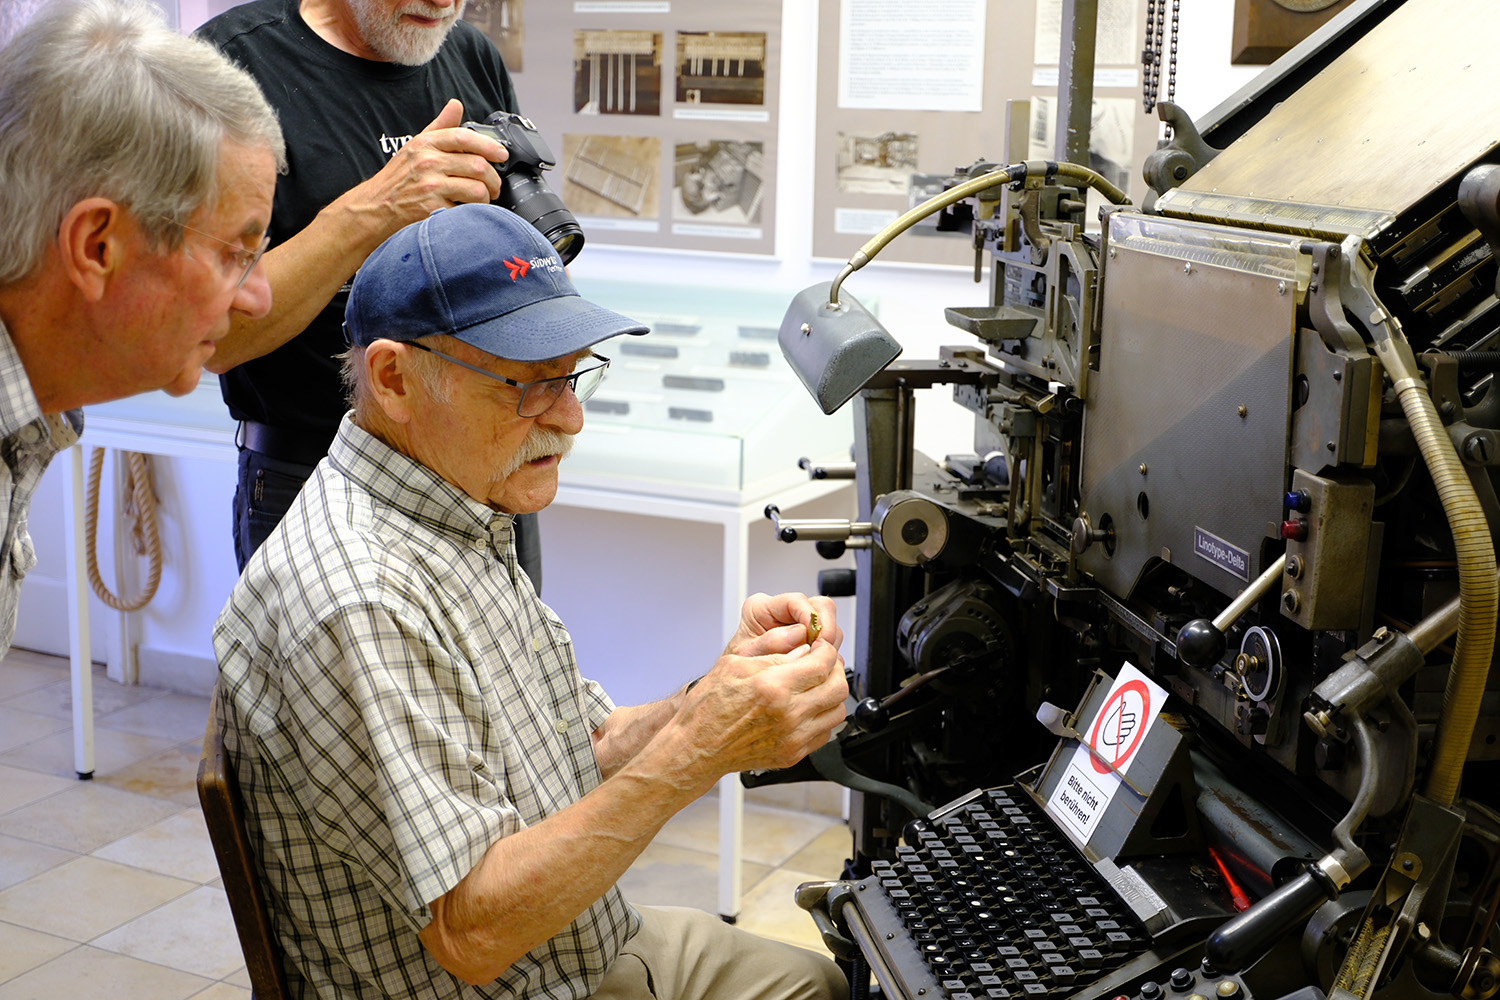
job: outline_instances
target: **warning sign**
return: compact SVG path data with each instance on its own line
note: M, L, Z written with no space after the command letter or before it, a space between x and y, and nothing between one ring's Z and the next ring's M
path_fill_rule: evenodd
M1099 712L1082 733L1103 760L1098 759L1083 744L1076 748L1048 802L1048 808L1082 844L1089 841L1101 817L1123 783L1109 767L1126 774L1156 719L1166 698L1166 692L1131 664L1125 663L1110 688Z
M1089 735L1089 743L1104 756L1116 771L1124 771L1145 733L1154 708L1159 707L1159 700L1154 700L1147 681L1142 677L1121 684L1117 680ZM1110 768L1092 755L1088 755L1090 764L1099 774L1111 774Z

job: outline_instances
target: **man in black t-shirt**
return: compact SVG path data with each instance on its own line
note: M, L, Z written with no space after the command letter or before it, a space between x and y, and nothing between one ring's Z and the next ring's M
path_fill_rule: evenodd
M510 78L495 47L475 27L459 20L463 0L252 0L215 17L197 31L258 80L286 135L289 168L277 183L264 269L274 290L274 308L262 319L238 318L207 367L220 374L223 396L239 426L239 477L234 503L235 552L240 569L279 521L333 439L346 407L338 357L345 348L341 325L349 282L367 255L394 232L444 206L494 200L502 183L491 163L506 159L504 146L460 124L518 106ZM517 526L523 564L540 587L534 524Z

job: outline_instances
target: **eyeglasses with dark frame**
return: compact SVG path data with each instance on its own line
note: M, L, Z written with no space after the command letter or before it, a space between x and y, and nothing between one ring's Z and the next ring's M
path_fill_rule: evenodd
M271 239L269 234L264 235L256 249L250 251L239 244L224 240L164 216L166 220L178 226L183 230L230 248L235 265L242 269L235 285L236 291L243 286L261 257L269 247Z
M547 412L561 397L564 389L571 389L580 404L590 398L601 384L610 362L608 358L592 353L578 362L599 361L597 365L576 370L570 374L528 382L523 382L504 377L415 341L406 341L410 346L434 355L449 362L521 390L521 395L516 408L517 415L523 418L535 418Z

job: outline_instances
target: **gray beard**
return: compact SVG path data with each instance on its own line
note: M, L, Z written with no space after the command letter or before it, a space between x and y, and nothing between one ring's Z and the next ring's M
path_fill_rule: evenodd
M392 19L386 9L376 0L347 0L364 43L388 61L401 65L416 66L425 64L434 57L461 16L467 0L460 0L455 9L449 12L451 18L445 29L428 29L405 25L397 17ZM419 2L406 5L404 11L430 17L441 17L445 14Z

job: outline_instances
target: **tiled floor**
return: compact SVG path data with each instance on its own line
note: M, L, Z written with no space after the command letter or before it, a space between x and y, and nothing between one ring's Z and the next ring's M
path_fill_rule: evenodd
M66 661L14 649L0 663L0 1000L249 1000L249 983L198 805L194 783L208 700L113 683L95 674L96 777L87 783L75 779L72 762L70 690ZM848 846L848 830L833 816L749 801L745 810L743 901L739 927L821 951L810 918L792 903L793 889L802 881L836 877ZM717 907L717 802L711 798L695 803L672 821L621 881L627 898L639 903ZM788 786L766 792L768 798L789 805L828 804L828 788Z

